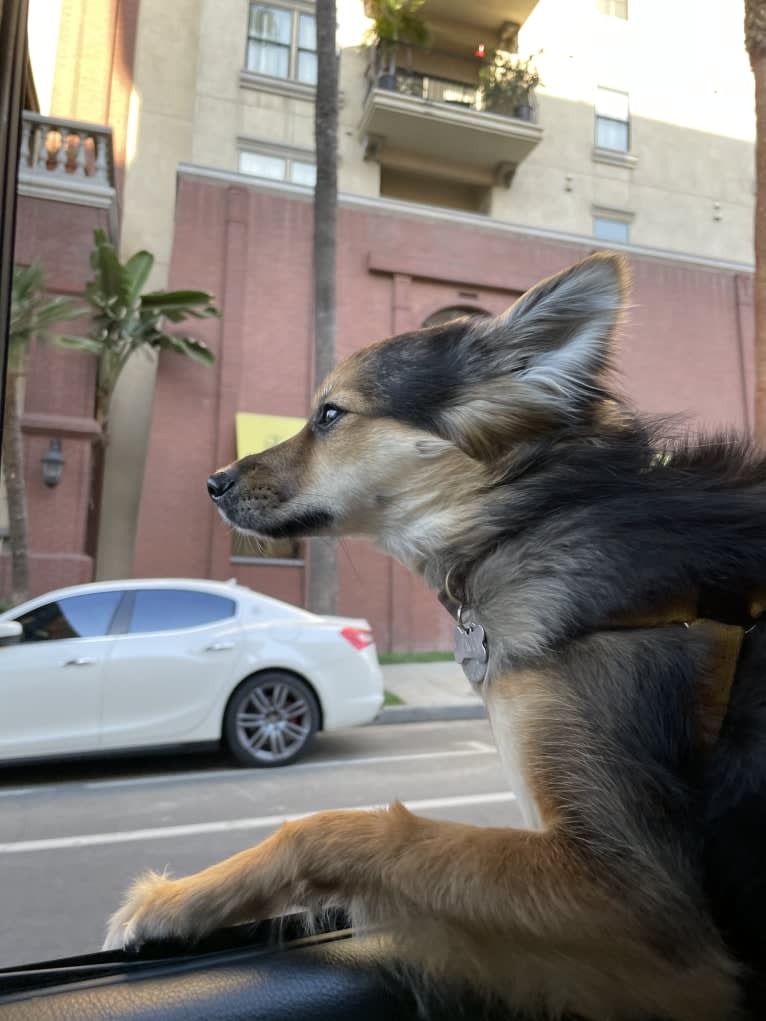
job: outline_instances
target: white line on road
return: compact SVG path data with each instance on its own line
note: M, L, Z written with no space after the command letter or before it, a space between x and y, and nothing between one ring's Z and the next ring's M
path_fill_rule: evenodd
M173 826L22 841L0 843L0 854L7 854L94 846L192 836L205 834L268 828L305 817L315 813L298 813L225 820ZM407 801L405 806L414 811L422 811L471 805L479 805L515 801L515 796L510 790L490 793ZM357 810L368 811L380 808L380 804L351 806L340 810Z
M412 761L471 756L479 754L497 754L495 748L490 745L479 742L470 742L471 749L407 754L375 756L315 761L296 764L289 767L289 774L308 770L312 771L323 768L348 767ZM249 775L238 769L177 774L166 774L155 776L103 781L95 781L83 784L88 789L96 789L138 786L167 782L184 782L232 777L242 778ZM258 774L250 773L253 778Z

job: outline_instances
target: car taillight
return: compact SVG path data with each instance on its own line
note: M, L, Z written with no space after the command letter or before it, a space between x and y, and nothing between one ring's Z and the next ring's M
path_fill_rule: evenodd
M372 631L368 629L349 626L342 629L340 633L355 649L362 650L374 643L374 637Z

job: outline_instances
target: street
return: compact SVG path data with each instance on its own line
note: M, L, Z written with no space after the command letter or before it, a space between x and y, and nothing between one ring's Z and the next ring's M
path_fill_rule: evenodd
M93 951L100 946L106 919L135 875L148 868L168 868L177 875L193 872L262 840L286 817L328 808L374 807L398 798L419 814L485 825L519 824L513 797L505 785L486 719L367 727L319 736L311 752L296 765L270 770L233 769L224 755L153 757L0 769L0 965L18 964Z

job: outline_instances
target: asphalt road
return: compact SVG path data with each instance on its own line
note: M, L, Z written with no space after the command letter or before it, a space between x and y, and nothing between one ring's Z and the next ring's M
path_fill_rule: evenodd
M260 841L277 827L282 818L326 808L377 806L398 798L420 814L484 825L519 824L518 812L503 779L486 720L358 728L319 737L311 754L293 766L269 770L237 770L223 756L176 756L0 769L0 966L89 952L100 947L106 919L135 875L148 868L169 868L175 875L187 874Z

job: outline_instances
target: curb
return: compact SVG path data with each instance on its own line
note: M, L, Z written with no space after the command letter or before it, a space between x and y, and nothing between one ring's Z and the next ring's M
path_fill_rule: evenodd
M401 705L384 707L369 725L381 725L440 721L471 720L487 718L486 708L480 701L475 704L470 703L450 705L423 705L419 706L411 705Z

